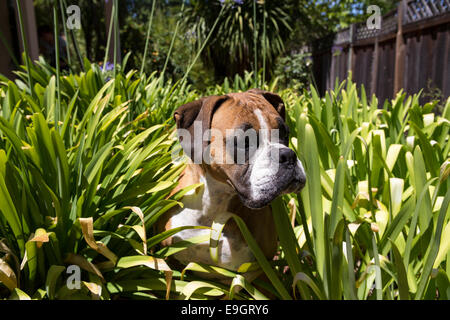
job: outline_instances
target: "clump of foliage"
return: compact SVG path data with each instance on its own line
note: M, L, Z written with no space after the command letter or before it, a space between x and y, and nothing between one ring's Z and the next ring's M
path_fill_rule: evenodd
M305 89L308 89L312 80L312 58L310 54L306 53L295 53L290 55L281 57L277 59L276 66L274 73L275 76L278 80L280 85L285 88L290 88L301 92Z
M438 101L419 106L419 95L409 96L400 92L395 99L379 108L375 95L369 102L362 87L360 94L355 84L348 80L320 99L314 89L299 97L288 93L285 98L291 106L289 116L291 132L294 137L291 142L306 167L307 185L300 195L284 197L296 222L293 233L284 214L284 228L278 232L291 273L287 278L296 284L302 298L343 299L447 299L450 274L450 207L450 179L450 146L449 142L450 98L446 102L442 118L432 113ZM289 211L280 200L275 206L280 211Z
M171 150L176 140L173 129L165 120L171 118L172 106L188 102L194 92L184 85L175 87L152 75L138 78L135 70L126 74L117 72L115 80L107 80L108 74L85 59L86 73L62 77L59 90L56 85L55 70L42 60L31 67L34 88L25 86L26 73L18 72L19 78L15 84L2 77L0 92L1 115L0 120L0 206L0 277L2 297L64 299L110 298L110 284L124 275L117 271L129 272L129 268L146 265L154 267L143 271L153 273L151 279L157 284L161 276L164 281L172 274L162 259L147 254L165 237L152 233L152 226L160 215L177 204L178 195L166 200L169 191L173 188L184 165L171 163ZM63 280L69 276L65 271L69 265L77 265L83 270L82 287L72 291Z
M282 54L284 47L284 41L288 39L292 30L289 4L277 1L240 1L228 0L211 2L202 0L191 1L191 6L187 7L184 22L184 27L194 34L198 43L203 43L210 33L210 37L202 57L205 65L214 68L216 79L220 79L238 74L243 75L244 70L258 70L263 67L263 58L265 58L268 66L272 63L276 56ZM255 49L260 57L255 67Z
M109 299L122 298L145 299L214 299L226 297L233 299L267 299L267 292L280 299L447 299L450 274L449 148L450 98L446 103L442 116L432 114L435 102L420 106L418 94L408 98L402 93L379 109L376 97L368 101L364 91L358 92L355 84L347 81L321 99L314 89L301 95L290 89L279 91L287 106L287 122L291 130L290 144L304 164L307 176L307 185L301 193L282 196L273 203L274 219L279 239L279 258L273 261L266 260L242 221L236 220L258 261L243 266L238 272L191 263L181 270L171 269L165 260L172 254L208 239L195 237L188 242L164 248L159 247L160 241L182 230L180 228L157 234L153 228L161 214L180 204L178 200L195 184L168 198L185 163L173 163L171 156L177 142L171 115L176 107L201 96L183 81L173 84L152 75L139 76L137 71L124 72L125 66L118 66L113 79L96 65L85 60L86 72L61 77L58 87L54 68L42 61L30 65L31 82L26 71L18 72L19 79L14 83L2 77L0 84L0 294L4 299ZM253 84L253 74L247 73L205 91L204 95L249 89ZM200 278L190 271L222 274L233 280L230 286ZM244 276L249 269L267 274L268 280L247 281ZM73 287L70 276L73 264L82 270L80 287ZM276 79L264 89L276 91Z
M322 1L290 0L283 1L267 0L221 0L216 1L196 0L189 2L182 25L191 33L195 35L195 40L199 47L211 33L202 57L205 66L214 70L216 80L222 80L226 77L231 77L237 74L243 76L246 70L263 70L267 79L273 75L276 57L289 53L291 47L299 48L314 45L315 40L329 36L352 23L363 20L368 14L366 10L369 5L378 5L383 14L395 7L396 3L392 1L382 0L358 1L354 0Z

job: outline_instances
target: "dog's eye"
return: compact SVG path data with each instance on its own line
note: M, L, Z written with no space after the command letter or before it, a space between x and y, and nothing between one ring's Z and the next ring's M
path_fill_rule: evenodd
M247 136L245 136L244 146L246 150L248 150L250 146L250 138Z
M289 128L286 124L282 118L277 118L276 120L278 124L279 139L284 142L284 141L288 141L290 132Z
M279 127L280 137L280 138L284 138L289 136L289 128L285 125L283 125Z
M282 143L286 145L289 143L289 127L286 125L284 124L279 127L279 138Z
M250 140L249 137L245 136L242 137L236 136L234 138L234 146L235 150L242 149L240 150L244 149L246 150L248 149L250 144Z
M251 148L249 147L253 147L257 146L258 142L258 136L254 130L252 131L254 132L248 131L243 134L234 136L233 138L234 148L245 149L247 150Z
M259 142L259 137L257 133L254 129L250 129L242 133L235 135L233 138L233 149L235 163L243 163L247 161L251 156L258 148Z

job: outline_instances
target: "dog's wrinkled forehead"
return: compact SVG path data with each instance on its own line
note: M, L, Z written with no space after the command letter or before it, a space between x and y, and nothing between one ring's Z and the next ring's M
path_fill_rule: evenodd
M212 127L212 117L219 111L223 120L229 125L230 118L237 121L242 121L248 118L253 118L254 111L257 107L265 114L270 115L276 113L284 120L285 118L285 108L284 103L280 96L274 93L257 89L253 89L240 93L230 93L226 95L205 97L195 101L190 102L179 107L174 113L174 117L178 129L184 129L193 131L195 121L201 121L203 131Z
M211 127L218 129L232 129L236 128L244 130L251 128L255 129L257 131L262 128L261 119L257 116L258 112L255 110L260 110L264 117L269 128L278 128L280 120L284 120L272 104L262 95L251 92L243 92L241 93L232 93L228 94L230 99L223 104L216 112L212 120Z

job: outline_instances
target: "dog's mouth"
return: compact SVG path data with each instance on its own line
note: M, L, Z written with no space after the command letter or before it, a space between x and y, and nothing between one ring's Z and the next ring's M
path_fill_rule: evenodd
M300 192L304 187L306 183L306 178L302 175L298 176L294 176L288 186L284 191L283 193L286 194L297 192Z
M253 209L259 209L264 207L270 203L273 199L264 199L258 200L253 198L251 195L250 188L246 187L239 183L235 183L230 179L228 179L227 182L236 192L242 204L248 208Z
M251 209L260 209L268 205L277 197L283 194L287 194L301 191L305 185L306 179L303 175L299 175L286 173L274 181L268 184L262 189L261 189L258 197L254 196L249 187L245 187L238 183L233 183L233 181L229 179L227 181L234 189L242 203L247 207Z

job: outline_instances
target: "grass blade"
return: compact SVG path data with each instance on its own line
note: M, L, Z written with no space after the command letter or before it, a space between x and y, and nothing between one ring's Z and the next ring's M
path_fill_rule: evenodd
M391 243L394 261L395 264L397 269L398 286L399 290L400 299L403 300L409 300L409 289L406 270L399 250L393 241L389 239Z

